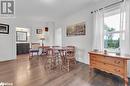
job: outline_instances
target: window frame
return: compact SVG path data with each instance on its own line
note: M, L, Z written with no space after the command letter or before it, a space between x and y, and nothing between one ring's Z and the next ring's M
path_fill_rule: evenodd
M107 32L107 33L105 33L105 28L104 28L103 33L104 33L103 38L105 44L105 36L107 36L108 34L119 34L119 37L120 39L119 39L119 48L117 48L117 49L120 49L120 40L121 40L121 36L120 35L124 34L125 33L125 30L120 30L120 29L118 31ZM117 14L120 14L120 9L118 8L118 9L115 9L108 12L106 12L106 14L104 14L104 21L105 21L105 17L109 17L109 16L112 16ZM110 51L108 48L105 48L105 45L103 46L104 50L107 50L109 53L117 53L117 50L116 49L115 50L113 49L114 51ZM104 26L105 26L105 22L104 22ZM121 17L120 17L120 20L121 20ZM119 27L120 27L120 24L119 24ZM107 24L106 24L107 25ZM112 49L112 48L111 49Z

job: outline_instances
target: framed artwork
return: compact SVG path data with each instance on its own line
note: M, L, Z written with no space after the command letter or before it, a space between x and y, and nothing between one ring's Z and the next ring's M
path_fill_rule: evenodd
M42 34L43 30L41 29L36 29L36 34Z
M0 33L5 34L9 34L9 25L5 24L0 24Z
M16 41L19 42L27 42L27 32L21 31L17 31L16 34Z
M45 27L45 31L48 32L48 27Z
M75 36L86 35L86 27L85 22L80 23L76 24L68 26L67 25L66 34L68 37L71 36Z

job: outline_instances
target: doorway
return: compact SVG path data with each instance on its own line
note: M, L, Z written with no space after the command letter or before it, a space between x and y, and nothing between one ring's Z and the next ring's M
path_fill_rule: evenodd
M62 45L62 28L57 28L55 31L55 45L63 46Z
M17 59L19 59L25 57L27 58L29 54L30 44L30 30L31 29L27 28L16 27L16 49Z

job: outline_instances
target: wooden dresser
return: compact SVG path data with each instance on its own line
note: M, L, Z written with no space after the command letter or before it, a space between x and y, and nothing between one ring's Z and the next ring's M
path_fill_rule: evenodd
M127 69L127 61L130 60L130 57L128 56L123 56L111 54L105 54L102 52L89 52L90 60L90 68L94 68L98 69L102 71L106 71L105 72L113 74L119 76L124 79L125 83L125 86L128 86L128 82Z

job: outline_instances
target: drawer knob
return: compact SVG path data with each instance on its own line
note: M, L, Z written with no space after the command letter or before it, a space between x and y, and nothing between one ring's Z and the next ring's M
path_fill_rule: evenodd
M113 69L117 72L119 72L121 71L117 69Z
M119 60L117 64L120 64L120 62Z
M96 58L94 55L93 58Z
M118 64L122 63L120 61L116 62L118 61L114 61L114 63Z

